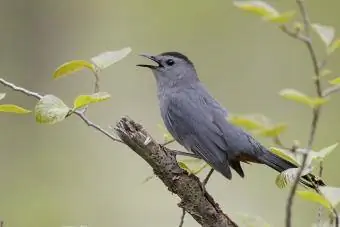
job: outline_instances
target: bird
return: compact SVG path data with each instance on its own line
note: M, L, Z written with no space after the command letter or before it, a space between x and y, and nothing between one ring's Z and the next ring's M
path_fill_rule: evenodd
M296 165L272 153L252 136L241 128L227 121L228 112L209 92L199 78L193 62L186 56L180 52L172 51L168 51L157 55L147 54L139 54L144 57L154 62L156 64L138 64L137 66L151 69L156 81L157 89L157 95L162 119L166 128L175 140L188 151L206 162L215 170L231 181L232 177L232 169L243 179L245 176L241 163L251 164L252 163L263 164L279 172L292 168L297 168ZM325 184L322 180L310 173L304 176L300 181L304 186L315 189L319 186L324 186Z

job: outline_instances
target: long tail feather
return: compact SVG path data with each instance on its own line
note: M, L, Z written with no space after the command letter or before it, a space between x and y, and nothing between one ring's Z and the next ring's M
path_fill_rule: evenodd
M281 173L282 172L288 169L293 168L297 168L298 166L274 154L269 151L266 151L264 155L260 157L260 161L268 166ZM314 175L310 173L302 177L301 182L304 185L315 190L317 186L325 186L326 184L320 179Z

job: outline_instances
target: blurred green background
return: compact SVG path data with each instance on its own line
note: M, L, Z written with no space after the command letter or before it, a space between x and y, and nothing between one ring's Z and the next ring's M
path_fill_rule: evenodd
M289 123L289 130L283 135L283 141L289 145L296 138L305 145L309 133L311 117L310 109L283 99L276 94L279 90L287 87L298 89L308 94L314 94L313 73L307 50L303 44L285 35L271 24L262 21L256 16L240 11L229 0L201 1L117 0L107 1L75 0L0 0L0 75L7 80L37 92L55 94L70 105L76 95L90 92L93 87L93 77L87 70L73 76L53 81L51 75L58 66L71 59L88 59L101 52L130 46L133 51L127 58L104 71L101 76L102 90L111 93L113 97L109 101L92 106L88 114L93 121L105 127L112 125L123 115L128 115L145 126L157 140L162 141L162 134L157 125L161 120L157 104L154 78L148 70L140 69L134 66L143 60L137 54L142 52L157 53L168 51L179 51L185 53L195 63L201 79L216 98L233 113L262 113L274 120ZM143 180L152 174L151 168L133 152L123 145L111 141L88 127L75 116L53 126L36 124L32 115L19 116L1 113L0 160L0 218L6 221L6 227L52 227L85 225L92 227L127 226L152 226L173 227L178 225L181 211L177 206L179 199L168 191L158 179L154 179L143 185ZM244 165L247 178L241 179L235 174L231 183L218 174L213 175L208 189L228 214L235 220L240 220L239 213L260 216L273 226L284 226L284 212L288 190L279 190L274 184L276 173L268 168L257 165ZM323 110L315 144L315 150L340 141L339 108L340 95L335 95ZM313 22L332 25L340 31L339 12L340 4L339 0L314 1L308 0L307 5ZM309 226L314 222L317 206L297 198L294 205L294 226ZM340 158L340 147L325 162L325 180L330 184L340 186L338 165ZM6 103L14 103L30 109L34 108L35 100L1 87L0 92L7 92ZM295 9L295 0L268 1L280 11ZM336 53L329 61L329 68L336 72L340 71L338 62L340 53ZM324 46L315 35L315 42L320 57L324 54ZM188 215L184 226L199 226ZM267 146L271 145L271 141L259 138Z

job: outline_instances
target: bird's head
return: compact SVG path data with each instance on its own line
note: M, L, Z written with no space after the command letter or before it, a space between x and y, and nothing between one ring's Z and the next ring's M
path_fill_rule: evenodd
M158 55L142 54L140 55L151 60L155 62L155 65L143 64L136 65L140 67L145 67L151 69L157 81L162 84L177 85L198 81L198 78L193 63L184 55L178 52L165 52Z

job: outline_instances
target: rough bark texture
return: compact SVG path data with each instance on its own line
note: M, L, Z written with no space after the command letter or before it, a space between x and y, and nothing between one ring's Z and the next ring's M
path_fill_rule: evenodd
M169 191L178 195L182 199L178 206L185 209L202 227L237 227L238 225L231 220L227 215L223 213L219 206L207 192L204 193L200 179L194 175L190 175L178 166L174 153L170 150L160 145L154 140L152 138L143 127L127 117L123 117L116 125L116 131L121 140L141 157L152 167L155 174L168 187Z

